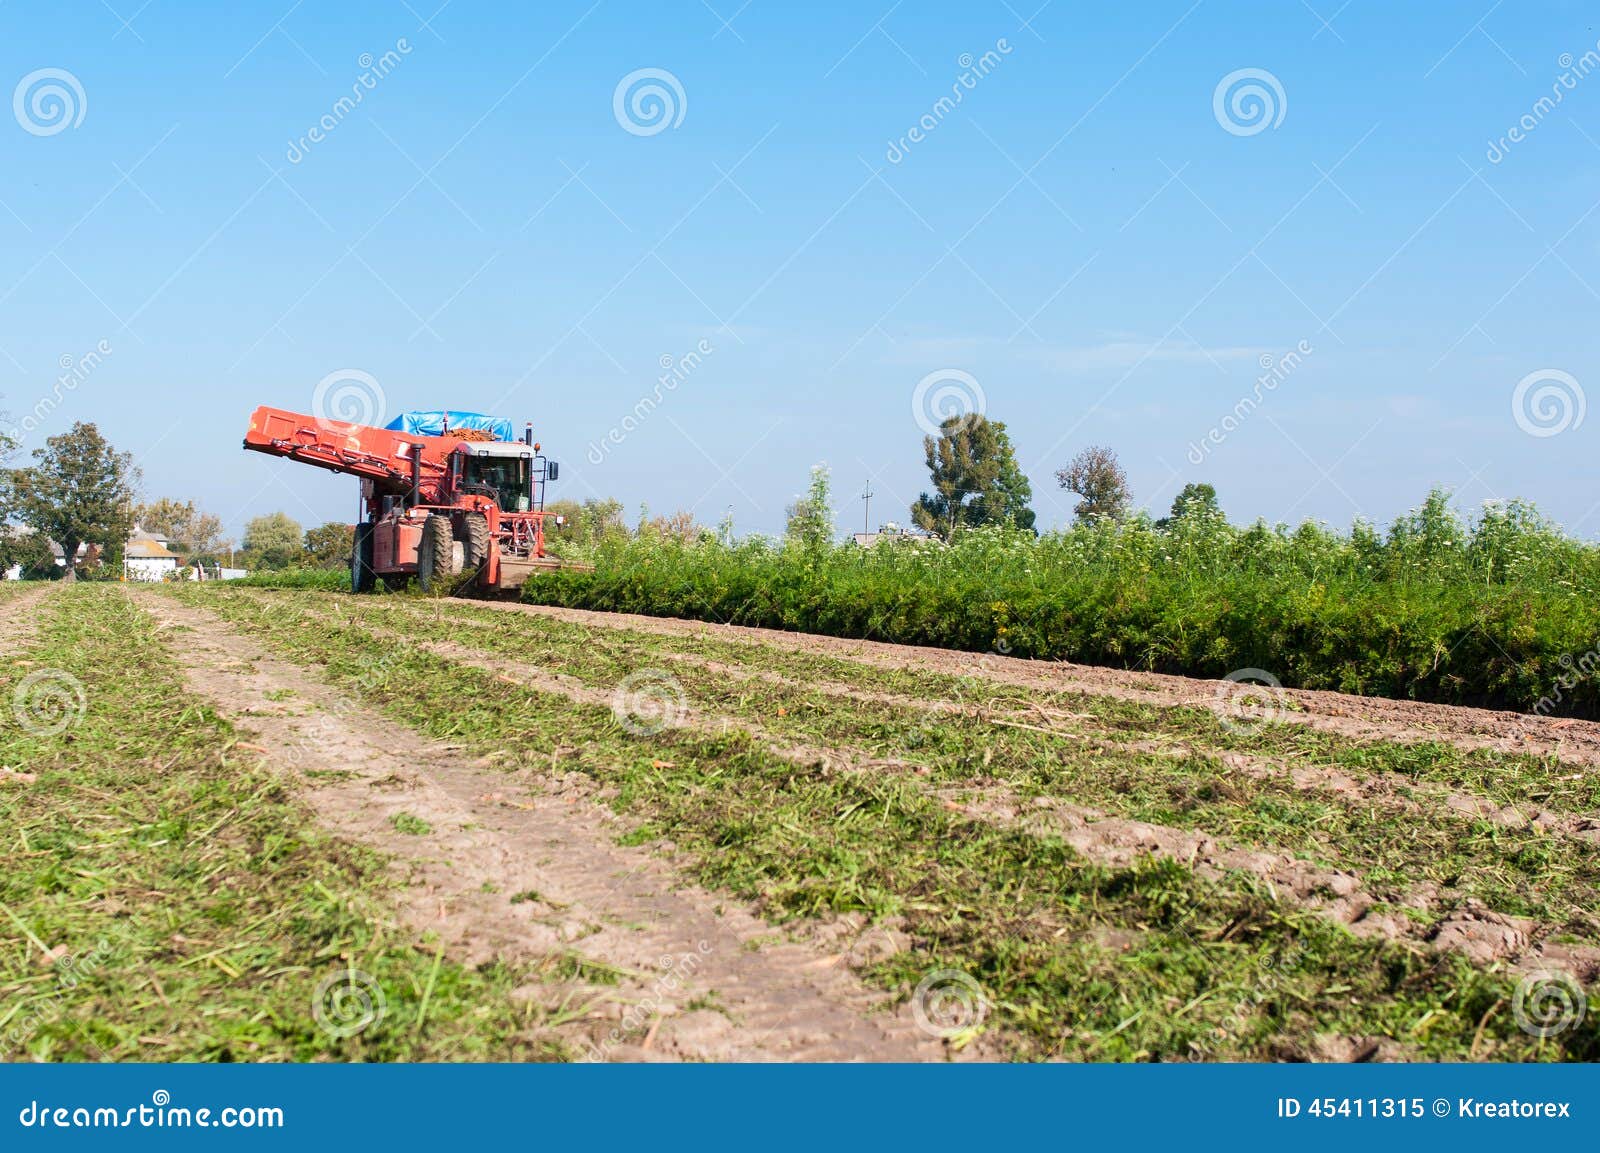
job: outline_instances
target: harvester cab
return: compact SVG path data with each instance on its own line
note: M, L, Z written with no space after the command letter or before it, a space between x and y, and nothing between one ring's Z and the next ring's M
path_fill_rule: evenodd
M370 591L379 578L392 585L416 577L424 589L462 585L484 590L514 590L537 572L568 566L545 551L545 487L559 476L559 464L544 457L529 425L520 440L512 439L510 422L471 413L407 413L382 429L263 407L253 413L243 447L361 478L361 515L352 542L351 578L353 592Z

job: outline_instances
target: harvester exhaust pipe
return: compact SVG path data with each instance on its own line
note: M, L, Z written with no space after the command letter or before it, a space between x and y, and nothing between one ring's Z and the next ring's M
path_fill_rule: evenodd
M525 423L525 430L523 436L523 443L530 446L533 444L533 426L531 421Z

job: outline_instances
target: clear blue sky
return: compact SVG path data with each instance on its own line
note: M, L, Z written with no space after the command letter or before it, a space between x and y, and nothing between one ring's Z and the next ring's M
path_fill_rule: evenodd
M307 524L355 515L354 481L239 451L248 412L258 403L309 411L318 382L341 369L371 374L389 411L454 406L533 420L571 498L602 495L716 522L731 504L739 531L775 531L814 462L833 466L842 530L861 525L860 486L874 476L873 519L902 518L925 478L912 396L930 372L968 373L1015 440L1044 527L1071 516L1051 472L1087 443L1116 448L1140 502L1162 511L1185 481L1211 481L1234 519L1389 520L1444 483L1470 508L1491 497L1528 497L1582 536L1600 536L1600 413L1553 436L1530 436L1511 410L1519 380L1550 369L1600 389L1600 75L1595 8L1581 3L1194 3L775 4L772 0L514 5L473 0L352 3L6 0L0 7L0 93L22 97L0 123L0 406L15 422L53 394L63 359L111 349L28 429L27 449L82 418L139 456L148 495L196 498L237 532L248 517L280 508ZM704 340L713 351L596 465L590 449L653 391L663 357L681 357ZM675 78L667 124L616 115L618 82L644 68ZM1302 345L1312 350L1206 453L1190 449L1255 389L1261 361ZM1213 102L1220 80L1243 68L1270 73L1266 124ZM64 69L67 110L14 90L39 69ZM325 115L334 127L297 146Z

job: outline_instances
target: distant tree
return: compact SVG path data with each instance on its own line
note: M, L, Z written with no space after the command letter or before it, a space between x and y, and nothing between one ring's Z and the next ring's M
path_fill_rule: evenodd
M1173 501L1169 515L1156 521L1156 529L1170 529L1176 522L1188 518L1210 520L1224 519L1214 487L1206 483L1188 483Z
M589 498L580 503L573 500L561 500L548 503L546 507L545 533L547 541L554 543L564 541L583 546L597 544L609 536L626 536L628 530L623 518L623 506L618 500ZM559 514L565 522L558 526L554 520Z
M63 578L70 581L77 577L77 550L82 543L96 546L103 559L119 559L132 526L133 497L138 475L130 454L115 451L92 423L76 422L68 432L47 439L44 447L33 450L34 465L11 473L17 518L62 548L66 562Z
M672 538L686 543L698 539L704 530L695 522L692 512L680 509L669 516L658 516L651 518L641 530L643 534Z
M833 542L835 515L831 500L831 476L829 468L824 463L812 467L807 494L786 508L786 536L809 550L818 551L827 547Z
M327 522L304 533L304 553L299 562L308 568L341 569L350 565L353 542L353 526L340 522Z
M140 528L158 533L168 538L172 550L184 556L214 553L228 546L220 517L200 511L193 501L180 502L170 498L162 498L151 503L136 505L134 519Z
M243 549L246 556L246 567L272 569L281 569L294 564L302 555L302 530L299 524L282 512L276 512L251 519L246 525Z
M1080 523L1088 523L1101 518L1120 519L1125 516L1131 504L1131 496L1126 475L1113 451L1103 446L1090 446L1077 454L1069 464L1055 474L1061 488L1071 491L1080 498L1074 514Z
M948 539L967 526L1010 524L1032 531L1035 521L1030 483L1018 465L1004 423L991 421L978 413L947 418L941 425L939 437L924 437L925 458L933 491L922 494L910 511L915 525Z

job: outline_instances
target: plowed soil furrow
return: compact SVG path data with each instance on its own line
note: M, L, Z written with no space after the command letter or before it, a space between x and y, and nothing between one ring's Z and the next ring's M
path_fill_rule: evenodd
M321 820L341 834L380 849L410 872L404 914L418 926L436 931L451 950L470 957L576 955L580 964L624 973L616 994L625 1006L613 1028L595 1036L596 1056L734 1060L937 1060L946 1056L943 1043L918 1031L908 1013L888 1012L840 959L795 942L775 942L771 927L744 909L686 883L668 863L643 850L618 847L615 817L578 797L539 790L540 781L500 774L394 724L281 660L218 618L169 598L141 592L138 599L163 625L184 630L172 640L190 690L262 737L268 760L294 781Z
M1085 693L1162 706L1211 707L1223 682L942 649L703 622L485 600L479 603L504 612L530 614L596 627L762 645L808 655L822 655L892 669L908 669L983 679L1044 691ZM1309 690L1283 689L1290 708L1282 710L1281 720L1356 739L1412 743L1440 741L1465 750L1493 749L1501 752L1550 756L1575 765L1600 766L1600 722Z
M11 659L26 649L37 633L37 623L40 607L53 585L38 584L19 590L5 590L6 594L0 601L0 656Z
M1452 893L1426 888L1407 893L1398 906L1435 914L1436 921L1425 925L1374 899L1354 872L1301 860L1285 852L1239 846L1201 832L1115 816L1053 798L1024 798L1002 784L939 787L919 781L914 763L876 758L850 747L802 745L742 718L686 710L679 720L682 725L711 735L741 728L762 742L776 755L807 765L822 763L841 771L867 773L895 772L906 776L972 819L1059 836L1092 863L1123 868L1143 856L1169 856L1209 876L1245 872L1266 882L1276 896L1331 918L1361 936L1411 939L1462 952L1478 961L1502 960L1533 969L1559 954L1562 963L1589 972L1600 969L1600 948L1554 945L1555 928L1503 914ZM492 673L510 682L591 705L608 705L611 696L572 678L445 640L425 641L366 625L367 629L456 663ZM1281 776L1275 769L1254 764L1251 775ZM1392 804L1411 813L1418 806L1394 796Z

